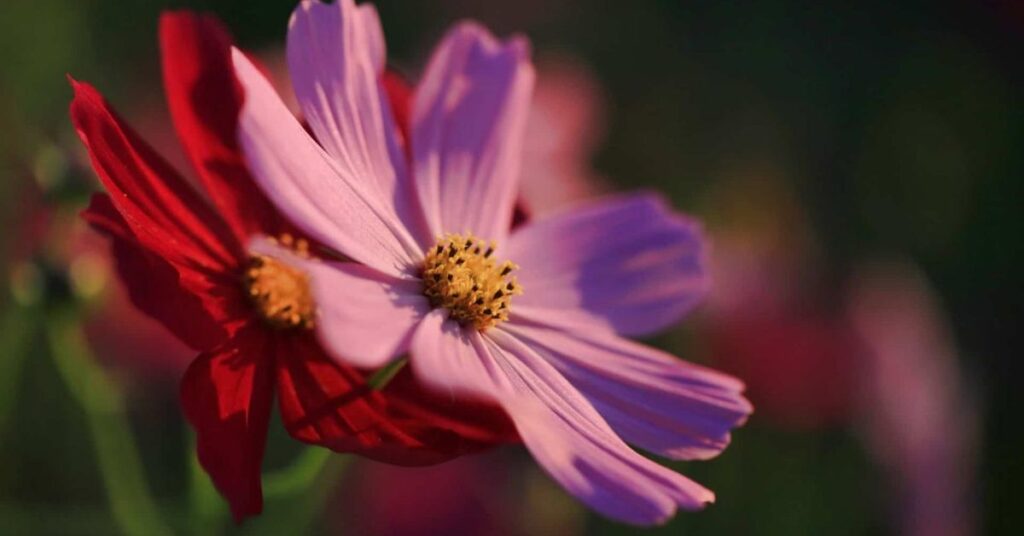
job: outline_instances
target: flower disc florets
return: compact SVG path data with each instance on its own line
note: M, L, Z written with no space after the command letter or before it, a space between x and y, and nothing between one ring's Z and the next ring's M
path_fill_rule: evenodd
M423 267L424 293L434 307L445 307L450 313L450 318L464 325L470 325L482 331L508 319L511 303L511 297L523 293L514 277L509 277L512 271L519 267L507 260L499 264L492 258L495 247L494 242L486 242L470 235L464 236L451 234L439 240L437 244L427 252Z
M314 325L315 305L310 289L308 278L306 274L275 258L259 254L252 254L243 276L243 283L251 303L261 317L271 326L282 329L295 328L311 329ZM271 240L290 249L299 256L308 257L308 243L301 239L294 239L291 235L285 234L278 240Z

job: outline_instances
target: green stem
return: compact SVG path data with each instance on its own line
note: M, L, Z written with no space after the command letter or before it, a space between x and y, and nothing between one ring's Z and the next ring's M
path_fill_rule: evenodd
M303 492L313 484L319 475L323 472L328 460L333 454L330 450L318 447L307 447L288 467L266 474L263 478L263 488L265 497L271 499L276 497L292 495Z
M395 377L408 362L408 358L403 358L394 361L376 371L366 382L372 389L380 391Z
M22 367L25 357L28 353L28 347L38 333L39 315L37 308L13 305L8 307L0 324L0 348L4 350L4 355L0 362L0 440L4 436L10 412L13 407Z
M91 508L66 504L47 505L35 502L10 502L6 500L0 503L0 527L3 527L5 534L108 534L114 525L110 512L102 508Z
M189 508L191 533L199 536L217 534L221 531L228 516L228 512L225 503L214 486L209 476L203 469L198 459L198 455L195 446L195 438L191 436L191 447L185 450L189 455L188 464L190 473L188 504Z
M253 523L243 532L247 536L312 533L318 516L332 497L336 484L352 460L351 456L340 456L326 449L310 446L287 467L267 474L263 481L267 506L258 523Z
M128 424L123 395L116 383L110 379L91 354L80 325L73 310L69 308L53 312L47 327L47 335L56 367L72 395L85 412L94 445L98 466L104 482L113 517L123 533L131 536L168 535L172 532L163 521L146 484L141 461Z

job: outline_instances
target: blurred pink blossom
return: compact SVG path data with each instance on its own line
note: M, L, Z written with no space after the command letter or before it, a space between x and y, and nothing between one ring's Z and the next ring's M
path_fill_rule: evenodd
M512 475L510 463L499 459L503 453L492 452L480 455L463 457L440 465L422 468L407 468L378 463L364 463L345 489L343 499L348 515L343 525L350 531L368 536L410 536L440 534L471 534L483 536L515 535L517 504L508 492Z
M95 310L91 311L84 324L86 336L99 360L109 366L129 370L135 377L176 381L195 354L157 322L146 316L138 314L125 289L114 274L115 270L108 251L109 245L96 233L89 231L81 219L74 215L73 221L65 222L68 226L67 262L72 276L86 286L95 284L99 293Z
M528 117L524 142L520 187L521 200L527 212L534 215L543 215L569 203L595 196L608 190L605 180L593 170L590 160L597 147L604 139L606 126L604 93L595 77L582 62L568 55L561 55L541 59L537 65L538 72L537 83Z
M62 272L78 297L86 301L89 308L83 326L93 352L101 362L111 367L128 371L134 376L153 379L161 377L176 378L192 356L190 351L155 321L137 314L126 293L114 276L105 241L87 229L75 210L69 210L47 194L50 188L84 186L63 183L82 179L75 170L85 169L77 154L48 145L39 150L50 161L58 161L57 169L34 169L35 181L23 185L11 248L6 255L16 267L27 262L41 261Z
M714 280L703 332L714 364L744 380L757 411L755 419L790 428L806 429L845 424L852 410L857 366L856 338L840 313L831 304L836 296L822 280L815 238L795 192L790 189L783 170L762 166L726 175L712 187L705 211L724 223L711 226L713 253L711 260Z
M920 271L912 265L891 263L864 266L853 282L849 303L849 318L866 346L863 386L864 430L868 448L895 479L898 532L910 536L955 536L973 534L973 452L976 430L974 405L966 390L959 368L956 351L948 325L935 296Z

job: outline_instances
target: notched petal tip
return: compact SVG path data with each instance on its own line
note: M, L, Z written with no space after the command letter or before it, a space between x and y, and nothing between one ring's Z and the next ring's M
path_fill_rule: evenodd
M519 61L529 62L532 54L532 48L529 38L523 34L516 33L503 40L494 35L484 24L472 19L464 19L454 23L441 42L455 41L472 42L474 46L480 47L485 54L493 56L507 54ZM532 72L532 63L529 67Z
M688 509L688 511L698 511L702 510L716 502L716 495L710 490L705 489L705 493L703 496L696 498L698 502L697 502L692 509Z
M499 44L498 40L493 35L484 25L473 19L463 19L454 23L448 31L448 38L471 39L478 39L487 46L496 48Z
M417 170L417 184L421 205L434 235L470 230L474 235L502 242L508 231L508 223L512 217L519 171L523 133L534 79L526 39L516 37L502 42L476 21L464 20L454 25L438 45L416 90L412 116L413 160Z
M300 13L308 13L313 9L315 9L317 4L321 4L320 0L302 0L293 10L289 18L287 29L291 31L294 25L297 24L297 19Z
M332 2L328 2L320 0L302 0L296 6L290 15L287 28L290 32L294 25L298 23L297 18L301 15L318 16L313 12L317 10L337 9L341 9L343 16L358 8L354 0L335 0ZM363 4L358 6L361 9L367 6L374 7L370 4Z

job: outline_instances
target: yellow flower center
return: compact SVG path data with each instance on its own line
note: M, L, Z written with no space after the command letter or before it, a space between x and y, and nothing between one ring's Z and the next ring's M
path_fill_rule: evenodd
M253 254L243 275L243 283L250 301L257 312L269 325L281 329L301 328L309 329L314 326L315 306L310 289L307 275L299 270L275 258L259 254ZM308 243L301 239L297 240L285 233L277 242L292 250L300 256L308 257Z
M450 318L464 325L470 325L482 331L508 319L511 303L511 297L523 293L514 277L509 277L511 272L519 267L508 260L498 264L491 258L495 248L494 242L485 242L474 237L448 234L427 252L423 268L424 294L434 307L445 307L450 313Z

